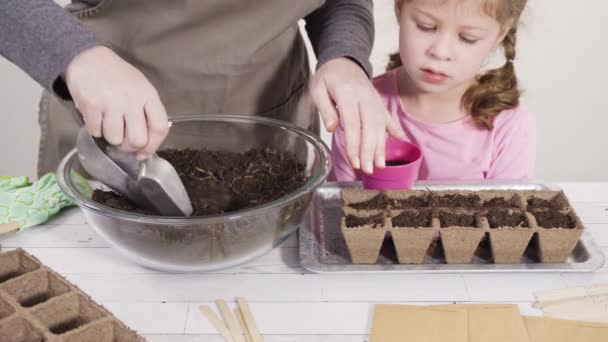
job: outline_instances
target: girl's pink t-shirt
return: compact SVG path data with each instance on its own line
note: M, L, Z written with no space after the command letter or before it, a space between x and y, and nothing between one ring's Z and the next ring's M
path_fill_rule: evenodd
M501 112L495 119L493 131L477 128L470 116L445 124L434 124L423 122L410 116L404 109L397 88L396 69L374 79L374 85L383 98L386 106L394 119L402 125L408 140L421 148L423 157L418 180L480 180L489 179L520 180L533 178L536 153L536 118L523 106ZM360 179L361 171L352 169L347 157L344 130L340 128L333 134L332 153L334 165L329 177L333 181L352 181Z

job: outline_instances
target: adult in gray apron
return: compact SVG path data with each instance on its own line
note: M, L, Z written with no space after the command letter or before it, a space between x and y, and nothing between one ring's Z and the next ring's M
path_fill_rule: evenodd
M266 0L260 1L228 0L180 1L145 0L102 0L98 5L74 13L91 30L116 53L143 73L156 88L169 116L202 113L224 113L265 116L293 123L314 132L319 133L319 119L308 92L309 68L306 49L297 25L298 20L323 4L322 0ZM39 175L55 170L59 162L75 145L76 134L81 122L72 104L46 92L41 101L40 125L41 131L38 170Z

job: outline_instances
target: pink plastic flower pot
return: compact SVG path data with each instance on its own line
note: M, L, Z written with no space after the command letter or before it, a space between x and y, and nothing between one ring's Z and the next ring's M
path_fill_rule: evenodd
M418 175L422 159L422 153L419 147L409 142L388 138L386 144L386 168L374 168L374 172L370 175L364 174L362 180L364 188L381 190L390 189L411 189Z

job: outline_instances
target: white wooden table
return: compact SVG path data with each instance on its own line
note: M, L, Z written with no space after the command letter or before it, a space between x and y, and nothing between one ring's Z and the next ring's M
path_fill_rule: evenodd
M117 317L152 341L222 341L208 321L200 314L198 307L204 303L215 309L214 299L234 300L235 296L244 296L248 299L265 341L323 341L358 342L365 341L370 330L374 303L434 304L439 303L518 303L525 315L541 314L531 307L534 292L540 290L608 283L608 266L592 274L538 274L354 275L327 275L311 274L299 266L297 240L295 236L267 255L238 268L205 274L164 274L140 267L124 259L107 246L90 228L77 208L71 208L45 225L0 238L3 251L19 247L23 248L75 284L114 313ZM608 183L563 183L558 185L564 189L579 215L604 253L608 255Z

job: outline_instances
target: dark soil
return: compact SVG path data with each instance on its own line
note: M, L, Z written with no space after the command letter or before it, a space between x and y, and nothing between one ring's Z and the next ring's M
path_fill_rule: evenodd
M393 209L397 209L416 208L425 207L429 205L429 201L428 196L412 196L405 199L391 199L391 206Z
M528 223L525 215L522 211L507 209L497 208L493 208L487 211L487 217L490 227L490 228L513 227L528 227Z
M385 193L379 193L379 194L370 199L366 201L355 203L349 204L350 207L358 210L371 209L380 209L378 210L386 209L390 202L390 200Z
M110 191L95 190L92 197L93 201L100 203L104 205L115 209L142 214L153 215L157 214L151 210L141 209L137 207L130 201L124 197L114 192Z
M192 216L202 216L232 212L271 202L292 193L303 186L308 180L304 165L297 162L291 155L267 148L262 150L254 149L244 153L236 153L221 151L217 151L182 149L168 149L157 152L160 156L172 164L178 173L187 191L194 210ZM113 192L104 192L96 189L92 200L116 209L145 214L158 214L151 211L138 208L123 197Z
M378 228L383 226L384 222L384 213L377 213L379 214L372 215L368 217L362 217L351 215L346 215L346 227L351 228L361 227L366 225L370 225L374 228Z
M559 209L563 209L566 205L566 203L562 196L558 194L549 200L534 197L534 196L530 197L527 201L528 209L531 210L540 208Z
M432 192L431 201L432 206L437 207L460 207L475 208L480 206L481 198L477 195L473 194L465 195L457 194L441 195L439 196Z
M535 217L539 227L544 228L565 228L570 229L576 227L576 221L572 214L567 214L560 212L556 210L541 210L537 209L531 212Z
M514 196L509 200L504 199L506 198L500 197L496 197L486 201L481 205L486 208L491 207L497 207L504 208L513 207L517 207L517 201L515 196Z
M421 210L408 210L393 218L392 219L392 223L393 227L431 227L432 221L433 213L431 209L425 209Z
M386 166L403 166L409 164L410 164L410 162L405 160L388 160L385 162Z
M455 213L447 211L440 211L438 215L439 221L440 219L441 228L450 227L477 227L476 222L475 215L471 214L459 213Z

